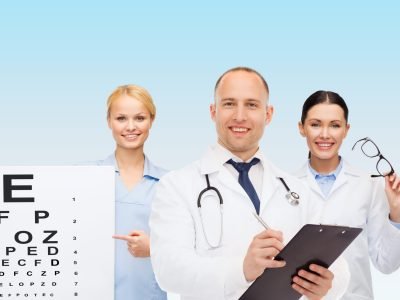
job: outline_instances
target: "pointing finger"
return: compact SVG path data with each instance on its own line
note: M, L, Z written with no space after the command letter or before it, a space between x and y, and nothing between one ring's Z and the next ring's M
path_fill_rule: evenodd
M130 240L131 242L132 236L126 235L116 235L118 234L111 236L115 239L122 240L129 242Z

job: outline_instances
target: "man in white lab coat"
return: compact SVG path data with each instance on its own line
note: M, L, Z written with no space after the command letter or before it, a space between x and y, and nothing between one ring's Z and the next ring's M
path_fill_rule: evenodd
M170 172L160 180L153 203L150 220L151 234L151 254L153 267L160 287L169 292L180 294L183 299L238 299L254 280L268 268L278 268L284 266L284 262L273 259L283 247L305 223L313 220L313 208L309 200L308 191L298 180L277 168L264 157L258 146L266 125L270 124L274 108L268 104L269 88L263 77L257 71L243 67L239 67L227 71L218 79L215 89L215 101L210 107L211 118L215 121L218 137L218 144L209 149L201 159L179 170ZM315 264L310 266L313 273L301 269L293 279L293 288L308 299L339 298L347 286L348 278L342 274L336 274L338 280L333 281L333 272ZM291 205L285 197L287 191L284 185L277 177L283 178L287 186L300 195L299 205ZM272 229L265 230L254 216L256 212ZM243 174L243 166L247 166L247 170Z

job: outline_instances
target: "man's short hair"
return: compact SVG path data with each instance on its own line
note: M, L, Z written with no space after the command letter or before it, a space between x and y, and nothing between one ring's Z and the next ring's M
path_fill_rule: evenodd
M269 93L269 88L267 83L263 76L260 73L253 69L248 67L239 66L230 69L223 73L218 79L215 85L214 91L214 95L215 94L223 77L229 73L238 71L242 71L252 73L257 75L262 81L265 88L267 92L268 95Z

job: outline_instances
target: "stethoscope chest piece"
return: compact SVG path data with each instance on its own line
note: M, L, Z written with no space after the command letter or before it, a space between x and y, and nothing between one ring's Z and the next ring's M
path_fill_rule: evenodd
M294 192L288 192L285 196L288 201L290 205L295 206L299 205L299 198L300 198L298 194Z
M285 196L290 205L295 206L299 205L300 201L300 197L296 192L292 192L288 186L285 181L282 177L277 177L282 183L284 186L287 192L287 193Z

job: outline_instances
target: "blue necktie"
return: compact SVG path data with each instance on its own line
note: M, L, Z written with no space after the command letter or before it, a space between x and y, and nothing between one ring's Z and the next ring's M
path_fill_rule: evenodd
M240 163L236 162L231 159L226 163L228 163L232 165L239 173L239 180L238 178L239 183L243 188L246 192L250 198L257 212L257 214L259 214L260 206L260 201L254 187L251 182L248 173L251 167L256 164L260 161L258 158L253 158L251 162L247 163Z

